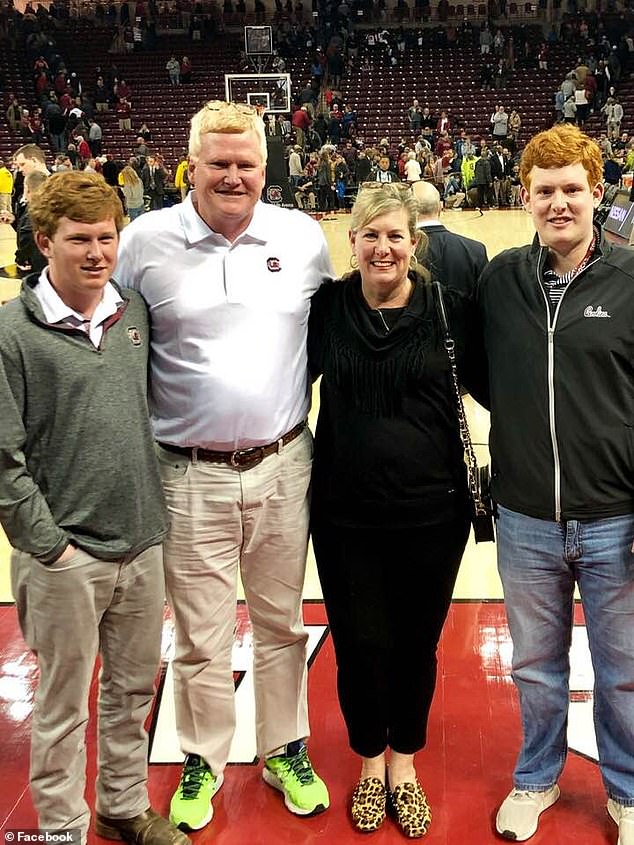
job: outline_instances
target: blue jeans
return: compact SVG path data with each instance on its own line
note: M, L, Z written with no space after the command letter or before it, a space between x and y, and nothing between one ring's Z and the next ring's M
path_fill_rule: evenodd
M524 737L514 774L514 785L521 790L544 791L557 782L567 755L567 720L569 696L569 654L573 621L573 592L578 583L583 606L595 678L594 693L594 721L602 776L609 796L623 805L634 806L634 556L631 550L634 537L634 515L584 521L557 522L537 519L499 507L497 526L498 562L513 645L512 675L519 694Z

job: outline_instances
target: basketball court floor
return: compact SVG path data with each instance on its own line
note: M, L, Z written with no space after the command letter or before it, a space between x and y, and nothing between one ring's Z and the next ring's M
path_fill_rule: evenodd
M498 841L494 831L495 808L511 787L511 772L520 736L517 700L510 676L511 648L496 570L494 544L475 545L471 539L465 555L439 650L437 689L430 720L428 746L418 757L418 774L432 806L433 822L425 840L432 845L480 845ZM215 816L208 828L193 835L195 845L338 845L363 841L387 845L405 840L390 818L378 832L367 837L354 831L347 815L347 801L358 776L358 764L348 747L336 695L333 651L311 551L304 594L304 616L310 632L309 698L312 732L310 747L312 762L329 785L332 804L326 813L308 819L290 815L277 793L264 784L254 750L250 631L244 604L238 606L234 655L238 725L224 784L214 802ZM22 643L9 588L9 545L0 531L0 836L7 842L19 842L17 831L36 827L36 819L28 789L29 726L37 675L35 661ZM592 675L582 615L578 607L573 641L569 738L571 751L561 782L561 801L543 817L534 845L615 845L617 829L606 814L592 725ZM166 814L170 796L178 783L181 756L174 732L170 663L173 635L169 614L166 610L162 665L157 678L158 694L150 726L152 738L149 773L151 801L157 810ZM534 232L530 218L521 210L444 213L443 222L452 230L485 242L490 258L502 249L530 242ZM348 215L342 214L322 221L337 274L349 269ZM487 461L488 414L470 402L470 421L479 459ZM88 801L93 804L95 720L89 724ZM12 231L0 225L0 265L12 261ZM0 302L15 294L15 284L0 282ZM311 419L313 427L319 405L316 393ZM89 843L102 843L91 830Z

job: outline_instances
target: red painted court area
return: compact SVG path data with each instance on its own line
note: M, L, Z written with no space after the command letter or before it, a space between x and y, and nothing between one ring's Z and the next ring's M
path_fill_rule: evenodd
M502 841L495 835L493 824L495 809L511 787L511 773L520 731L515 692L507 672L511 651L502 603L463 602L453 604L439 650L437 690L430 723L428 746L418 757L418 774L432 806L433 824L424 841L430 845L480 845ZM327 635L314 657L309 674L309 695L312 729L310 752L314 765L329 785L332 803L327 813L308 819L292 816L284 807L279 794L262 782L259 763L228 766L223 787L214 801L215 815L209 827L193 836L194 845L334 845L353 842L384 845L407 841L389 818L378 833L367 835L354 832L347 816L347 802L358 775L357 761L349 750L336 696L336 672L331 639ZM13 606L0 607L0 843L6 830L35 827L36 821L28 789L29 725L37 673L33 657L23 647ZM533 845L615 845L617 829L605 812L605 797L596 763L571 752L561 781L562 797L558 804L544 815ZM154 807L165 814L179 777L179 765L150 765L150 792ZM95 773L95 726L92 718L88 731L89 755L89 803L94 800L91 784ZM305 603L305 620L312 625L326 622L321 603ZM91 834L90 844L103 841ZM168 618L165 641L170 641ZM96 682L92 694L93 712Z

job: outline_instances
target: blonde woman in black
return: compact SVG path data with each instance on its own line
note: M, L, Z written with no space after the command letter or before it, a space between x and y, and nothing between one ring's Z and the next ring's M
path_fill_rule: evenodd
M356 270L341 280L321 287L313 299L309 327L309 358L313 376L322 375L320 412L316 433L313 473L312 530L314 547L337 659L339 698L352 749L361 757L360 777L351 797L351 816L358 831L378 830L391 806L404 835L413 838L426 834L432 814L415 769L415 754L425 746L427 721L436 679L436 650L469 531L469 501L448 360L436 316L435 300L428 272L415 263L414 252L421 234L416 230L417 208L413 194L402 184L374 184L362 188L352 210L350 240ZM448 288L444 293L463 381L482 396L485 392L485 371L475 316L469 298Z

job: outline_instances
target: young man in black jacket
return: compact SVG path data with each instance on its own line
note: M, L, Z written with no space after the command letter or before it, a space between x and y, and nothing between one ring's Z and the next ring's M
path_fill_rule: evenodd
M619 845L634 844L634 555L634 441L632 408L634 332L634 253L606 242L593 222L593 213L603 196L601 152L593 141L571 125L558 125L532 139L523 152L520 169L522 199L538 230L534 244L497 255L484 271L478 287L490 370L492 489L498 508L498 561L513 644L513 678L519 693L524 739L514 772L514 787L497 813L496 830L505 838L523 842L535 833L540 814L560 797L557 782L565 763L574 588L580 589L595 677L594 720L601 773L609 797L607 811L619 827Z

